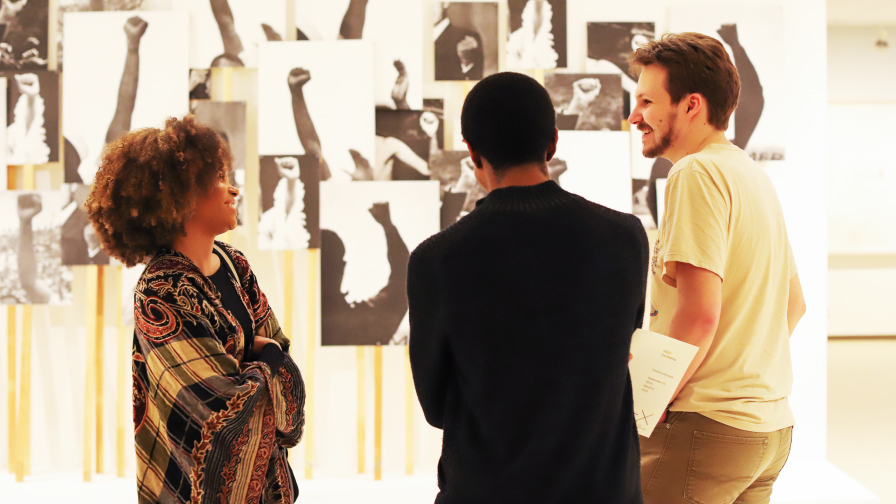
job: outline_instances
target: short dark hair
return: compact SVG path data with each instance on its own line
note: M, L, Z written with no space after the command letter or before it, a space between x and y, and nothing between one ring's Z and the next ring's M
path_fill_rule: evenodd
M737 106L740 93L740 79L736 68L721 42L712 37L703 34L686 32L675 34L667 34L659 39L646 44L630 54L629 59L633 76L638 77L644 67L655 64L667 70L666 87L673 104L678 103L689 93L699 93L706 99L708 106L708 123L718 130L726 130L731 115Z
M546 161L546 153L554 141L555 123L555 111L547 90L534 79L519 73L505 72L492 75L477 83L469 93L464 103L461 118L462 135L471 148L487 160L495 170L503 170L524 164Z

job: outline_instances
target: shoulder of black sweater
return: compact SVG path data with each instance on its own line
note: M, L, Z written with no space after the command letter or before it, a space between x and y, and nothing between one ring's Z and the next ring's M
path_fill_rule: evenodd
M630 213L620 212L586 199L563 189L552 180L535 186L514 186L495 190L477 203L477 207L470 213L440 232L423 241L412 253L417 262L425 257L435 256L447 252L451 244L459 242L464 234L495 213L510 212L530 212L537 213L545 209L559 205L567 205L599 218L600 225L617 226L637 237L640 242L647 244L646 233L640 220Z

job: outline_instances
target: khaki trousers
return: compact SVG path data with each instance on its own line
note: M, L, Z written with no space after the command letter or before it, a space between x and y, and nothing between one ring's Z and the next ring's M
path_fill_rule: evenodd
M645 504L769 504L773 485L789 456L792 438L792 427L769 433L756 433L733 428L696 413L686 412L670 412L665 423L659 423L650 438L640 437L641 457L641 485Z

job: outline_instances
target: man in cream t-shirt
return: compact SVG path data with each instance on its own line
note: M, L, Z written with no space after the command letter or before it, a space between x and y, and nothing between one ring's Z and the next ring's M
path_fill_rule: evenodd
M642 488L645 503L755 504L769 502L772 486L789 455L794 420L788 402L792 381L789 336L806 309L780 205L773 185L760 166L725 138L729 117L736 107L740 89L738 73L723 46L713 38L693 33L670 34L635 51L629 59L639 79L631 121L642 133L643 152L646 157L665 157L674 163L665 189L666 206L650 266L651 298L651 330L700 347L682 381L665 418L649 438L641 438Z

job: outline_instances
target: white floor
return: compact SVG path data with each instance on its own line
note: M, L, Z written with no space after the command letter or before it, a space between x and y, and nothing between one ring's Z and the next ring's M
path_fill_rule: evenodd
M829 342L829 379L828 462L820 461L814 466L783 474L776 487L773 504L896 504L896 412L896 382L885 379L896 360L896 339L842 339ZM403 504L432 502L436 491L435 475L405 476L387 475L382 482L374 482L369 474L347 478L324 478L300 482L301 493L299 502L307 504ZM83 483L78 474L63 476L31 476L23 484L15 484L12 475L0 475L0 501L4 504L126 504L136 501L134 480L98 475L92 483ZM873 389L875 394L861 393Z

